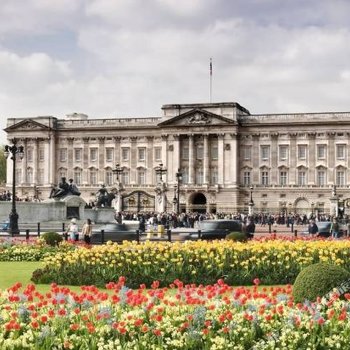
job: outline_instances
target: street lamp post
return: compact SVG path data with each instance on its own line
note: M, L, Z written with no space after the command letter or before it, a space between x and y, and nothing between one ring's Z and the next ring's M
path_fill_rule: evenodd
M179 168L176 174L175 174L177 182L177 214L181 213L180 212L180 186L182 179L182 174L180 169Z
M119 163L117 163L116 166L116 168L111 170L113 171L111 172L116 173L116 177L118 183L119 181L119 174L120 176L123 172L123 170Z
M162 163L160 163L158 167L155 170L156 173L159 177L161 183L162 181L162 175L166 173L168 171L166 170L168 169L164 168Z
M4 154L7 159L11 154L11 158L13 162L12 186L12 208L9 217L9 232L12 236L16 234L19 234L18 221L19 216L16 210L16 155L18 154L19 158L22 159L24 155L24 146L16 146L16 139L12 140L13 146L5 145L5 149Z
M254 190L253 186L250 186L250 200L248 204L249 208L249 215L252 215L253 213L254 202L253 199L253 188Z

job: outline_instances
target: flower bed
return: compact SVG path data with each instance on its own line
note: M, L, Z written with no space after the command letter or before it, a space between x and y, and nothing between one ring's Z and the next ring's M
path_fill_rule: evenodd
M153 282L151 290L145 290L143 284L137 291L126 287L124 278L119 278L119 282L107 284L110 293L100 291L94 286L82 287L82 293L73 293L68 289L52 285L50 292L44 295L38 293L32 284L23 289L19 284L0 294L0 349L7 349L133 349L137 350L186 349L281 349L349 349L348 340L350 336L349 303L345 300L339 300L335 294L328 300L319 299L316 303L293 304L291 293L291 287L264 289L242 287L238 288L229 287L221 279L215 285L205 286L185 285L177 279L169 288L158 289L159 282Z
M148 286L155 280L159 280L162 286L169 285L174 279L180 279L185 283L212 284L222 277L229 285L247 285L257 276L261 278L263 284L282 284L293 283L300 270L304 267L317 262L331 262L346 269L350 269L350 241L302 241L271 240L273 241L252 241L245 243L226 241L207 242L203 241L180 243L154 243L148 242L141 244L126 242L122 245L112 244L94 247L90 249L81 248L46 258L46 269L35 272L33 281L43 283L54 282L73 285L92 284L102 286L110 281L114 281L121 275L126 276L131 287L138 287L142 282Z

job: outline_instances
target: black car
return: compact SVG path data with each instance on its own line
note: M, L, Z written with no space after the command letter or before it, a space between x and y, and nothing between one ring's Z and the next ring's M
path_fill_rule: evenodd
M93 244L100 244L102 241L102 235L101 231L104 230L104 242L110 241L115 242L121 242L125 240L137 240L137 235L136 230L128 230L124 224L114 223L110 223L102 226L97 229L94 229L92 233L91 242Z
M242 222L238 220L204 220L199 223L199 232L193 232L186 234L182 235L182 239L194 240L199 239L208 240L219 239L223 239L232 232L242 232Z

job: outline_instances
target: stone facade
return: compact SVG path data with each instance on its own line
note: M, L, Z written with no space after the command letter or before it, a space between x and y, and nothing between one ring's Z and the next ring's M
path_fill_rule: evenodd
M15 138L25 149L25 157L16 164L17 196L48 198L52 184L57 184L61 177L73 178L87 203L95 198L95 194L101 184L106 184L109 191L115 191L117 183L122 185L122 210L155 210L157 198L155 190L158 181L156 170L161 162L168 171L163 177L166 192L166 207L168 211L174 210L173 198L178 195L176 174L180 168L182 175L179 193L181 211L240 212L247 211L251 192L255 211L278 212L330 212L331 186L336 185L339 198L347 202L350 179L350 113L319 113L251 115L248 110L236 103L163 105L161 117L131 118L89 119L87 115L75 113L62 120L51 116L30 118L8 118L6 131L9 141ZM113 169L118 163L123 170L118 183ZM10 189L12 178L12 166L8 166L7 185Z

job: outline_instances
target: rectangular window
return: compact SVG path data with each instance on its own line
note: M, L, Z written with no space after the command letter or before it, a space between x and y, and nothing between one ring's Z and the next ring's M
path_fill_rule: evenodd
M298 174L298 185L301 186L305 186L306 184L306 172L304 171L299 171Z
M270 154L270 146L261 146L261 159L264 160L269 160Z
M129 148L122 148L122 161L128 161L129 159Z
M138 148L138 160L144 162L146 158L146 149L144 148Z
M27 160L28 162L32 162L33 160L33 150L32 148L28 148L27 151Z
M67 150L66 148L63 148L59 149L59 158L60 162L65 162L67 159Z
M74 158L75 162L81 162L82 160L82 149L80 148L75 148L74 151Z
M218 158L218 146L217 144L213 144L211 147L211 159L213 160L217 160Z
M39 185L43 185L44 183L44 169L38 169L38 183Z
M122 183L127 185L128 183L129 185L129 172L124 170L122 174L121 175Z
M211 184L214 185L218 183L218 169L216 168L212 168L211 173Z
M160 147L156 147L154 150L154 157L155 161L161 161L162 157L161 156L161 149Z
M251 183L251 175L250 171L245 171L243 175L243 182L244 186L249 186Z
M45 159L45 150L43 148L39 148L39 161L43 162Z
M139 170L138 173L138 184L140 185L144 185L145 183L145 171L143 170Z
M203 184L203 170L204 169L201 168L197 169L196 174L196 184L200 185Z
M105 178L105 182L107 186L111 186L113 183L113 174L111 170L107 170L106 173Z
M326 175L324 170L319 170L317 173L317 185L320 186L325 186L325 180L326 176L324 175Z
M267 171L263 171L262 173L261 171L261 184L264 186L268 186L269 182L269 173Z
M250 146L244 146L243 149L243 159L246 160L251 160L251 151L252 147Z
M203 159L203 145L197 145L196 151L197 155L196 153L196 158L199 160Z
M325 159L326 157L326 145L317 145L317 159Z
M340 144L336 145L336 156L338 160L342 160L346 158L345 157L346 146L342 144L343 145L338 145Z
M280 186L286 186L287 184L287 172L285 171L281 171L280 174Z
M279 159L280 161L284 161L288 160L288 146L284 145L280 145L282 146L279 146Z
M16 180L17 183L21 183L22 181L22 170L20 169L16 169L16 174L15 172Z
M27 168L27 183L32 184L33 182L33 171L30 167L28 170Z
M305 145L298 145L298 159L302 160L306 160L307 150L307 146Z
M114 154L114 149L112 148L106 148L106 162L113 162Z
M67 177L67 174L65 169L60 169L59 172L59 178L61 179L63 177Z
M90 171L90 184L93 185L97 185L97 172L93 170L94 171Z
M181 150L181 158L184 160L188 160L189 158L189 146L184 145Z
M342 170L338 170L336 173L336 185L339 186L345 186L345 172Z
M77 186L81 185L81 172L80 170L76 170L74 173L74 181Z
M93 162L97 161L98 153L98 149L96 148L91 148L90 151L90 161Z
M182 171L182 183L184 184L188 184L189 182L188 168L183 168Z

